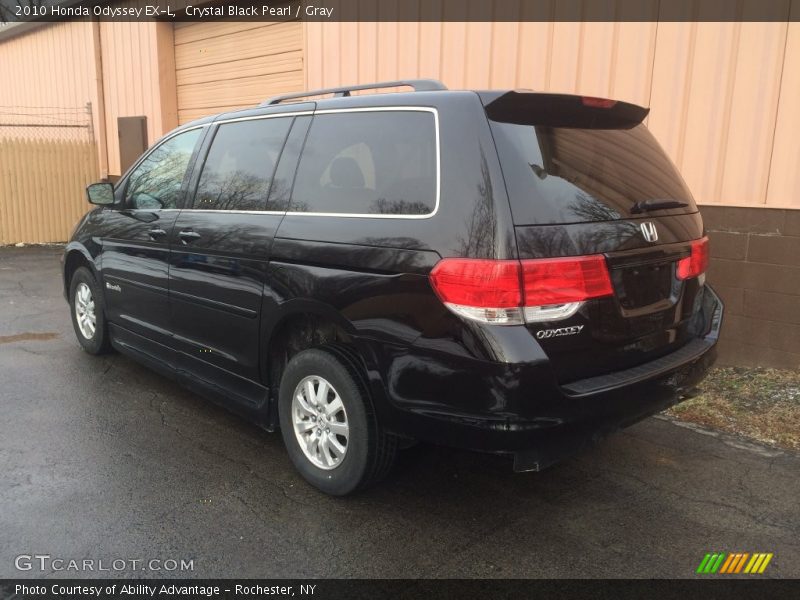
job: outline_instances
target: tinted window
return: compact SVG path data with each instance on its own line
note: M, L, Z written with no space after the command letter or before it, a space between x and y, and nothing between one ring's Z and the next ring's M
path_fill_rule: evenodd
M244 121L220 125L214 137L199 180L193 208L212 210L266 210L269 190L276 164L293 118L287 117Z
M629 129L590 129L537 126L492 122L492 127L511 200L514 220L518 224L565 223L614 220L642 216L630 212L636 202L648 200L675 200L689 204L686 208L656 211L652 214L677 214L696 211L692 196L674 166L643 124Z
M302 155L292 195L290 211L361 214L397 214L424 215L434 211L436 199L436 161L435 122L433 113L418 111L387 111L325 114L314 117Z
M284 145L272 182L268 199L269 210L286 211L290 200L290 195L301 152L312 117L308 116L296 116L288 137Z
M195 146L203 130L198 128L175 136L155 148L135 169L129 177L125 196L125 205L132 208L154 209L165 208L176 208L182 183Z

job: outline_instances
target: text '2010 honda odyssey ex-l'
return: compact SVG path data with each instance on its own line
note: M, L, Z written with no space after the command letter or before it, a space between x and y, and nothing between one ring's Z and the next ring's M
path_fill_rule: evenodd
M513 455L516 470L539 470L605 434L659 412L689 394L713 361L723 307L704 279L709 253L700 213L678 172L643 124L648 109L606 99L512 91L449 91L436 81L416 80L318 91L272 99L256 108L212 116L182 126L162 138L113 186L104 183L88 186L89 200L97 206L78 224L64 256L64 287L78 340L90 354L115 348L270 429L280 428L292 462L310 483L330 494L347 494L385 475L400 447L416 440ZM353 89L412 86L412 92L351 95ZM334 96L309 102L300 99L327 94Z

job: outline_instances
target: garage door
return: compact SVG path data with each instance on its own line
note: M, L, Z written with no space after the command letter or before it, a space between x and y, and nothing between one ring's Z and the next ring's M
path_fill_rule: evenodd
M298 21L275 23L217 22L201 23L176 23L174 34L177 87L178 117L181 124L199 117L232 109L252 106L275 94L302 90L304 85L303 68L303 37L302 24Z

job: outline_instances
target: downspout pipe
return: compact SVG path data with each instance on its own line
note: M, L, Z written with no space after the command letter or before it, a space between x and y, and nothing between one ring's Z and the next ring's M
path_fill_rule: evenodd
M97 116L97 128L96 137L98 145L98 163L101 179L105 180L109 177L108 147L104 90L103 63L102 54L100 21L96 18L92 20L92 36L94 55L95 93L97 101L94 108Z

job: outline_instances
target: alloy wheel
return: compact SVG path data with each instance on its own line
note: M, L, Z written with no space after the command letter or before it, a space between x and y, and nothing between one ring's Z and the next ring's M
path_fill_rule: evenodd
M91 290L86 283L82 282L76 287L74 307L76 320L80 331L84 338L90 340L94 337L96 329L96 324L95 305Z
M346 455L348 445L349 429L347 415L341 398L330 382L319 376L308 376L301 380L295 389L292 401L291 416L295 435L302 450L308 460L319 469L330 470L339 466Z

